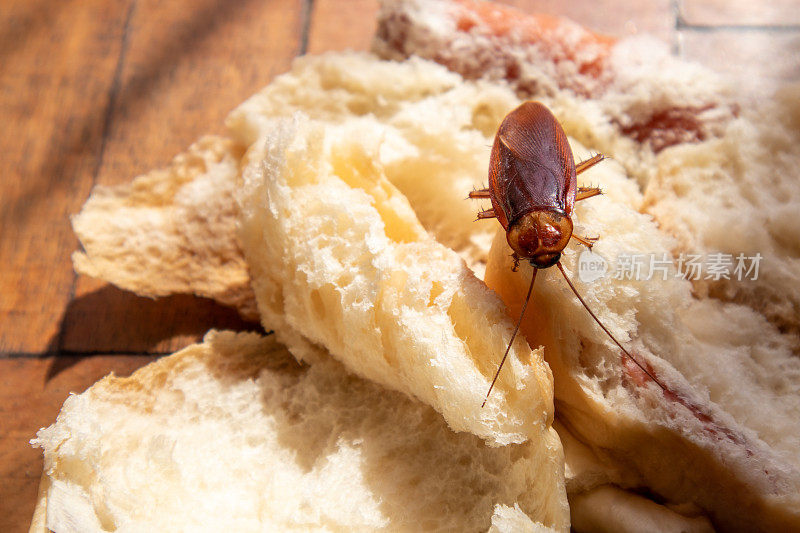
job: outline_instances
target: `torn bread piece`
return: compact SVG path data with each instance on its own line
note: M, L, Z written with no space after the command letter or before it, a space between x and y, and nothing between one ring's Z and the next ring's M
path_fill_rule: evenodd
M206 297L235 308L247 319L258 319L254 296L250 288L247 267L237 242L235 229L237 214L233 193L243 148L229 139L207 135L177 157L168 167L148 173L122 185L96 187L79 214L72 218L73 229L81 242L84 251L75 252L72 258L76 272L102 279L143 296L154 297L185 293Z
M270 133L247 152L239 194L241 221L240 239L253 277L253 286L264 323L275 324L279 338L300 358L314 357L314 344L323 346L355 373L423 400L441 413L455 431L469 431L499 445L534 439L558 449L552 430L552 381L540 351L531 351L524 342L516 342L509 355L510 368L483 409L481 405L496 365L496 356L504 351L513 327L500 300L477 279L455 252L432 239L420 224L407 200L385 177L378 152L388 148L382 140L383 127L369 116L338 125L315 122L299 115L292 119L276 119Z
M234 110L226 120L231 136L243 145L251 145L260 137L269 134L275 117L288 117L299 111L315 120L331 124L340 124L361 117L369 117L382 126L379 132L384 148L378 153L385 177L407 197L425 229L434 234L439 242L457 251L480 277L493 233L491 228L469 224L475 219L477 207L465 199L469 190L485 185L487 164L492 138L505 113L520 102L511 90L501 85L483 82L471 82L435 63L414 58L404 62L383 61L367 53L330 53L319 56L308 56L297 59L290 70Z
M395 59L417 56L436 61L469 79L486 79L509 83L521 98L555 98L564 95L586 103L587 121L604 127L604 137L589 131L566 131L584 143L609 142L597 147L607 153L622 140L620 147L640 158L649 154L645 165L636 168L645 172L653 153L678 143L695 142L716 135L721 127L737 113L730 89L708 70L671 56L666 47L649 38L619 40L598 34L568 19L541 14L529 14L495 2L470 0L386 0L382 2L373 50L381 57Z
M674 263L669 253L673 243L649 217L630 208L640 202L620 166L611 162L604 166L601 182L606 190L628 191L627 195L604 195L575 205L575 225L601 237L592 249L607 265L606 275L584 283L578 275L578 259L584 248L570 244L562 257L566 272L597 316L640 362L668 388L663 392L641 369L623 355L574 296L556 268L546 269L538 273L534 295L520 329L532 344L542 344L554 374L556 405L559 420L571 434L591 448L599 462L609 466L605 472L595 471L596 479L584 481L583 492L606 481L630 488L644 487L673 503L691 502L707 511L715 526L726 530L759 531L797 529L800 524L800 362L792 352L791 343L755 311L741 305L693 298L689 281L675 277ZM486 282L507 302L512 314L518 314L530 280L531 268L525 264L514 274L504 231L498 230L487 267ZM646 279L620 275L622 260L635 255L666 258L667 270Z
M720 299L745 304L766 316L772 323L795 337L795 352L800 354L800 227L795 221L800 208L800 83L783 87L770 97L743 107L740 119L730 124L721 137L697 144L677 146L658 155L656 172L645 190L643 209L654 216L664 230L674 235L678 241L677 251L686 255L704 253L706 262L716 258L724 271L721 277L707 271L694 283L696 292Z
M521 531L508 524L526 524L530 531L562 531L569 528L564 504L543 485L536 443L491 447L469 433L453 433L431 407L352 375L330 357L310 365L299 365L274 336L212 331L199 343L146 366L127 378L108 376L81 394L68 397L54 425L40 431L34 443L45 451L45 474L32 532L98 531L306 531L310 530L389 531Z
M382 2L374 50L382 57L397 59L416 56L432 59L471 79L490 79L510 84L522 98L543 99L558 118L568 135L620 162L645 191L644 201L638 208L653 215L662 227L676 237L674 253L720 258L730 274L705 279L706 271L694 285L698 293L751 306L783 331L800 336L800 240L792 216L800 207L800 181L795 178L800 165L798 85L763 89L756 99L737 90L733 83L710 70L672 56L667 45L646 37L613 40L600 36L566 19L522 12L496 3L471 0L396 0ZM761 256L759 272L742 281L753 257ZM733 271L744 263L745 271Z

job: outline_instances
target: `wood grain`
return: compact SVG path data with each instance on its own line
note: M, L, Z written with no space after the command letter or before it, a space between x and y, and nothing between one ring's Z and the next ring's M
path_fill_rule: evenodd
M378 0L349 0L345 2L338 0L315 0L314 7L311 17L308 41L308 53L316 54L334 50L346 50L369 51L377 24L377 16L379 5Z
M51 424L69 391L80 392L111 370L125 374L152 360L153 356L124 356L119 353L169 352L200 338L209 328L252 329L259 326L242 322L235 312L206 300L183 295L154 301L137 297L100 282L75 277L69 257L78 244L69 225L69 215L78 211L95 183L120 183L169 161L202 134L221 131L226 113L285 69L304 46L308 25L308 0L239 1L211 0L160 2L140 0L37 1L5 0L0 8L0 105L5 127L0 130L0 259L0 497L0 532L26 531L31 520L42 463L40 452L27 444L39 427ZM116 352L115 356L80 357L80 353Z
M97 183L112 184L127 182L137 175L164 165L203 134L223 132L223 120L230 110L265 85L276 75L288 69L292 60L301 50L306 17L302 0L241 1L215 0L185 0L165 2L138 0L132 12L118 88L111 104L111 119L102 160L98 170ZM252 329L259 326L244 323L230 310L203 299L183 296L153 301L136 297L93 279L81 277L77 280L74 299L65 311L60 349L76 352L122 351L171 352L200 339L209 328Z
M0 15L0 98L4 127L0 129L0 175L2 179L2 198L0 208L0 352L45 352L58 342L60 316L71 297L74 277L68 257L77 244L68 223L68 215L79 208L89 191L101 157L111 89L119 58L129 0L110 2L102 0L50 2L40 1L5 0Z

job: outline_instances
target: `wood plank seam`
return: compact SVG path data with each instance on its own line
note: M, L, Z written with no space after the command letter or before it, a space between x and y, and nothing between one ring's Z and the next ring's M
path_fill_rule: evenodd
M314 7L314 0L303 0L303 5L301 17L301 25L300 44L298 52L299 56L305 55L308 50L312 14Z
M99 149L91 179L91 189L95 187L101 169L109 134L120 89L121 79L128 47L131 23L137 2L136 0L132 1L126 13L122 32L120 49L111 84L108 93L109 97L106 109L104 113L102 130ZM64 337L66 332L65 323L62 317L53 351L49 350L39 355L46 356L55 356L63 354ZM65 308L65 312L75 297L78 275L74 270Z
M69 357L79 359L86 357L105 356L153 356L158 357L172 355L175 351L166 351L144 352L140 350L127 351L123 350L111 351L80 351L62 350L53 352L6 352L0 353L0 360L27 359L33 359L42 360L57 357Z

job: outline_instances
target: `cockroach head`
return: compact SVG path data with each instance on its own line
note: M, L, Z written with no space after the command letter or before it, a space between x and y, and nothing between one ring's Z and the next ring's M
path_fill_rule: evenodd
M557 263L572 234L573 227L571 218L561 211L541 209L529 212L510 224L506 235L508 243L521 259L528 259L535 268L547 268Z

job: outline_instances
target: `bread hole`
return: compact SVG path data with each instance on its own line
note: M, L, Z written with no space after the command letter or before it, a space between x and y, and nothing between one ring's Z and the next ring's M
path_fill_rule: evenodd
M430 292L428 306L433 308L436 304L435 301L443 292L443 287L441 283L437 281L433 281L432 286Z
M600 345L595 344L582 339L580 342L580 350L578 356L578 363L584 375L592 381L593 381L603 395L607 395L620 384L618 375L613 368L609 368L607 359L604 354L604 348Z
M311 300L313 311L316 316L320 320L324 320L326 314L325 309L325 305L320 294L319 290L313 290L311 293Z
M341 339L341 335L336 325L342 323L342 311L343 305L341 299L341 295L337 289L333 284L329 283L321 286L317 289L313 289L310 293L311 310L319 327L327 332L327 337L334 340L338 343Z
M376 200L375 207L384 223L385 231L388 238L395 242L400 243L414 242L418 240L417 234L402 217L391 208L386 208L380 200Z
M401 270L393 270L382 280L374 308L383 310L383 312L377 312L373 315L379 330L382 349L381 353L387 364L391 367L398 367L397 359L398 349L394 332L396 328L393 314L386 311L393 306L397 300L397 295L402 294L408 281L408 273Z
M354 146L348 145L339 147L331 157L334 173L346 184L351 188L360 189L373 198L372 204L382 219L387 237L395 242L401 243L418 241L419 237L415 227L407 222L403 215L399 214L389 202L395 197L399 198L393 186L383 178L374 164L373 158Z
M498 127L499 121L488 104L484 102L477 105L473 108L471 119L471 126L482 133L486 138L493 138Z
M462 295L456 294L451 301L450 305L447 310L447 313L452 322L456 335L463 343L468 356L477 364L482 367L481 362L488 359L483 355L490 352L491 348L484 335L473 335L475 322L471 316L472 312L470 307L466 303ZM481 371L487 371L483 367Z

